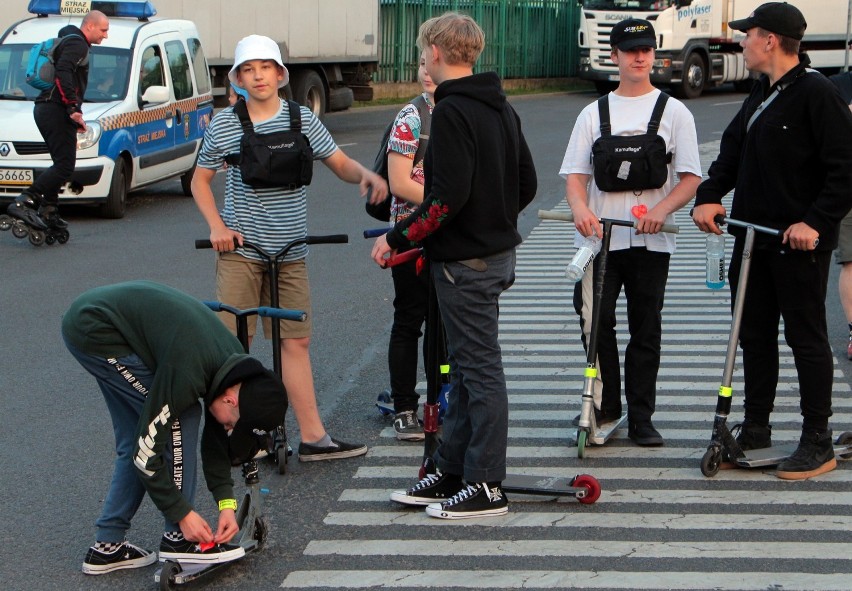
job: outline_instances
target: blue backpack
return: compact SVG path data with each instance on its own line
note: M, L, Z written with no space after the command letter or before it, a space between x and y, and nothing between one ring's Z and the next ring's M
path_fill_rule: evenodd
M31 86L41 91L50 90L55 86L55 61L56 53L64 41L72 37L82 37L76 34L63 37L52 38L32 46L26 68L26 82Z

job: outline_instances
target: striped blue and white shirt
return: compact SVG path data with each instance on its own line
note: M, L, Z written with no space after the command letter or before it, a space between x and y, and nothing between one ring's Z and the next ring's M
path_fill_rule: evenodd
M270 252L276 252L290 242L307 236L307 222L306 186L291 191L281 188L255 188L243 183L239 166L228 166L226 173L225 198L221 216L227 227L241 233L246 240ZM231 107L227 107L215 115L205 132L197 166L218 171L223 165L227 155L239 152L243 132L239 120ZM302 132L306 135L314 152L314 160L329 158L338 148L327 129L309 109L301 107ZM282 99L279 111L273 118L253 124L256 134L266 134L290 130L289 109ZM283 260L290 261L305 258L308 246L302 244L289 251ZM262 260L253 250L240 248L236 251L247 258Z

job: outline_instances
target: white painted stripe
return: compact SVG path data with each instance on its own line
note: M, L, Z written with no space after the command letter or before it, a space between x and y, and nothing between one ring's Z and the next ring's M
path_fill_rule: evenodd
M508 376L548 376L571 375L581 376L585 365L581 368L573 367L512 367L514 366L504 367L504 373ZM720 368L674 368L662 366L657 373L662 377L681 377L692 376L696 378L703 377L720 377ZM797 379L797 373L795 368L779 368L779 378L788 378ZM836 379L844 379L844 373L839 369L835 369L832 376Z
M739 572L735 570L724 572L591 571L579 570L558 571L536 570L510 571L494 570L328 570L295 571L288 574L280 588L300 588L311 587L341 589L365 588L500 589L566 589L699 590L708 588L708 584L716 591L759 591L769 589L782 589L786 591L849 591L848 574L826 574L791 572Z
M617 504L627 505L637 503L648 503L658 507L662 505L690 505L713 506L723 505L727 507L744 505L779 506L829 506L846 507L852 503L852 493L847 492L793 491L763 490L727 490L714 488L706 491L697 490L625 489L602 490L602 497L598 502L605 502L607 507ZM390 489L386 488L359 488L357 489L345 489L337 499L341 502L388 502ZM525 494L523 500L531 500L536 498ZM567 498L565 502L577 502L571 498ZM511 495L511 499L514 503L517 496ZM547 497L538 497L544 499L552 499Z
M772 559L835 560L837 556L849 556L852 551L852 544L771 542L719 542L703 541L699 543L642 541L638 542L598 541L579 543L575 540L478 540L474 544L467 540L440 539L418 540L395 539L319 540L309 542L303 554L310 556L342 555L351 556L460 556L490 557L495 556L530 557L611 557L623 559L720 559Z
M551 394L525 394L509 393L509 401L511 405L540 405L544 407L548 405L565 405L579 409L582 389L578 386L569 393ZM702 396L698 398L691 395L657 395L656 400L656 408L665 408L671 406L693 406L702 405L709 406L711 412L715 410L716 396L712 395ZM777 396L775 402L776 411L784 409L791 411L797 411L799 407L799 397ZM836 397L832 402L832 408L836 410L840 408L852 408L852 398L846 397ZM421 386L425 388L425 383Z
M697 462L695 468L673 468L665 466L647 467L630 467L604 468L597 466L588 468L544 467L510 467L509 473L550 477L572 477L584 471L591 472L604 486L607 481L622 480L704 482L731 482L746 481L781 482L775 475L775 467L733 470L720 470L718 474L711 479L702 475ZM411 466L360 466L356 471L355 478L369 478L410 480L413 475ZM852 469L841 468L817 477L819 482L828 483L845 483L852 482ZM587 450L587 458L594 457L594 450ZM795 486L795 482L788 485Z
M326 525L361 527L383 527L391 525L402 525L446 527L473 526L503 528L519 527L528 528L590 528L590 535L598 529L694 530L698 531L717 530L735 530L792 532L823 531L843 532L852 529L852 516L829 516L809 515L795 520L786 512L779 515L710 513L691 514L679 512L665 513L604 513L585 510L588 506L580 506L568 515L564 511L532 512L525 511L511 512L505 517L467 520L441 520L428 517L422 507L383 512L330 512L323 521ZM606 499L602 496L598 503L602 503ZM388 504L399 505L388 500ZM580 504L573 500L575 506Z
M618 446L608 444L604 446L595 446L593 456L597 459L700 459L706 450L706 446L700 447L659 447L655 448L634 446L630 447ZM544 446L509 446L507 450L507 458L557 458L576 457L576 448L561 444ZM367 458L423 458L423 448L422 444L402 444L389 446L378 445L370 447Z
M535 421L559 421L570 422L578 413L578 409L573 410L548 410L544 412L540 410L511 410L510 415L510 420ZM676 422L706 422L711 425L714 417L715 401L705 400L712 412L684 412L656 411L653 416L654 423L667 421ZM777 424L784 422L801 423L802 417L799 412L792 413L775 411L771 416L772 422ZM844 413L834 413L830 420L834 424L852 424L852 414ZM696 405L701 401L695 400Z
M572 426L556 427L511 427L511 421L508 433L509 439L552 439L562 442L572 440L576 428ZM712 423L712 416L708 416L706 427L692 429L657 428L666 440L680 440L699 441L701 446L710 442ZM777 444L798 442L801 433L801 429L791 429L787 430L773 429L772 434L773 442ZM627 431L626 426L618 430L608 445L613 445L628 442L626 435ZM392 427L386 427L379 433L382 438L396 438ZM592 454L601 446L589 446L587 453ZM834 435L840 435L839 430Z

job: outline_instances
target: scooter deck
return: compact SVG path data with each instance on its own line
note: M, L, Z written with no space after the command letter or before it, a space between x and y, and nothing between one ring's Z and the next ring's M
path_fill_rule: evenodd
M592 433L587 439L587 443L594 445L603 445L612 435L616 430L626 423L628 414L624 413L619 419L600 424L596 424L592 420ZM575 430L573 440L575 444L578 440L578 430Z
M500 486L504 491L509 493L554 496L574 496L581 488L573 486L574 478L508 474Z
M259 545L256 540L246 541L244 546L246 554L239 558L230 561L210 563L182 563L178 561L180 571L174 574L173 584L180 585L188 583L201 577L205 576L232 564L242 560L248 555L258 549ZM155 582L159 583L161 578L162 571L162 567L156 571L154 578Z
M780 464L792 454L797 448L799 444L793 443L755 450L748 450L743 453L747 454L741 458L734 458L733 463L736 467L747 468L754 468L772 466ZM847 459L852 452L852 445L848 444L843 445L835 443L834 448L835 455L841 459Z

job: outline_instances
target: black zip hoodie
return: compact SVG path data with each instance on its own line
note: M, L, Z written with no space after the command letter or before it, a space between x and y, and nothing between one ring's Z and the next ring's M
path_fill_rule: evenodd
M59 30L58 38L72 37L68 39L64 39L55 54L55 85L51 89L43 91L36 99L36 103L51 102L62 105L69 116L75 112L82 112L82 104L88 81L90 43L79 28L73 25L68 25Z
M453 261L485 257L517 246L522 241L517 229L517 214L535 198L537 179L532 156L522 133L520 119L506 100L499 77L492 71L443 82L436 89L429 144L424 161L425 182L424 201L414 213L395 226L387 235L388 244L396 249L423 243L430 260Z
M795 223L804 222L819 232L818 250L833 250L837 244L839 222L852 207L852 116L829 80L819 73L811 73L805 70L810 60L802 53L800 63L770 87L767 75L762 76L723 134L719 155L708 170L708 178L698 187L695 204L718 203L733 188L735 192L730 217L783 231ZM783 89L755 120L750 130L746 131L747 122L759 106L780 85ZM780 245L780 238L756 233L756 246L766 248ZM735 235L742 235L744 230L732 227L728 230Z

